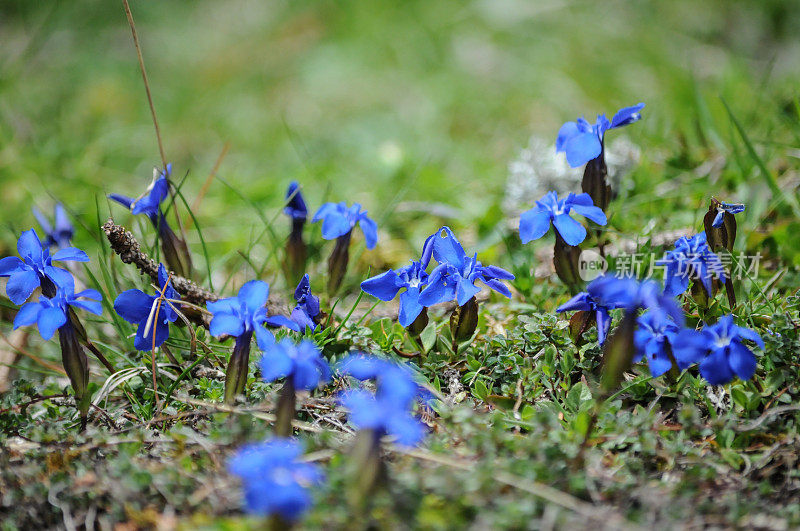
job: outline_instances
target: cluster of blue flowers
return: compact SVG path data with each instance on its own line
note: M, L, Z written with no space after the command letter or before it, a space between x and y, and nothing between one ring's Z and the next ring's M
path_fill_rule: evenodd
M513 274L497 266L484 266L477 258L477 254L469 257L450 228L445 226L427 238L419 261L411 261L410 265L395 270L391 270L366 280L360 285L363 291L383 301L393 300L401 290L405 289L400 298L399 322L407 328L413 322L423 309L443 302L456 300L459 306L463 306L481 290L477 284L478 280L493 290L507 297L511 297L511 292L502 281L515 279ZM432 257L438 264L429 275L427 271Z

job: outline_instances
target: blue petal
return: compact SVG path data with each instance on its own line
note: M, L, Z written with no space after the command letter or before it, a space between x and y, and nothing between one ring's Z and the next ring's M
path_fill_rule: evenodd
M304 332L308 328L315 330L317 325L305 310L302 306L298 306L293 309L291 316L291 320L299 326L301 332Z
M597 329L598 341L599 345L603 345L610 329L612 319L611 318L608 311L603 308L601 308L596 311L595 316Z
M40 333L43 339L48 340L54 335L55 331L66 323L67 317L64 311L60 308L54 307L45 308L39 313L37 322Z
M699 363L699 368L701 376L707 380L711 385L720 385L730 382L733 378L734 374L731 369L727 356L725 354L725 349L718 349Z
M256 342L258 347L262 352L270 348L275 343L275 339L273 334L268 330L262 326L256 326L255 329Z
M765 349L765 344L759 335L754 331L750 329L742 327L736 327L736 330L739 336L745 339L752 341L758 345L761 349Z
M96 315L102 315L102 303L95 301L89 301L75 300L71 302L70 301L70 305L80 308Z
M583 292L574 296L568 301L557 308L555 312L574 311L587 311L592 309L592 306L588 303L589 295L587 292Z
M163 344L169 337L169 325L165 323L162 319L153 319L155 321L148 332L147 336L143 335L146 327L144 322L140 323L134 341L134 347L138 350L144 352L151 351L153 346L153 330L155 330L155 347L157 348Z
M124 292L117 296L114 302L114 309L123 319L130 323L136 324L142 322L148 318L155 297L149 295L137 289L132 289Z
M485 279L484 277L483 281L488 287L506 297L511 298L512 296L511 292L507 286L499 280L495 279Z
M556 141L556 152L564 151L566 142L581 133L577 123L572 121L563 124L559 130Z
M463 267L466 254L460 243L455 237L451 229L444 225L436 234L437 236L433 241L433 257L440 263L448 263L459 269Z
M322 226L322 235L324 239L330 240L335 239L346 234L352 230L352 228L349 222L344 216L337 214L333 214L324 218Z
M553 223L563 240L569 245L576 246L582 242L586 236L586 230L582 225L565 213L554 216Z
M38 320L38 316L43 307L41 303L37 302L30 302L25 304L20 308L15 317L13 323L13 328L16 329L22 326L28 326L34 323Z
M519 231L520 238L523 244L540 238L546 234L550 227L551 216L550 212L540 209L537 207L525 212L520 216Z
M297 323L286 317L281 315L268 316L265 322L270 326L275 327L285 327L294 331L299 332L304 331L299 327Z
M29 269L27 270L20 270L11 275L6 285L6 291L9 299L15 304L20 305L25 302L40 284L40 280L38 274L34 271Z
M251 313L255 313L258 309L262 307L267 303L269 292L269 285L265 282L258 280L253 280L244 284L240 289L238 293L238 298Z
M349 375L360 380L374 379L380 374L387 364L386 362L377 358L360 354L351 354L340 362L338 369L342 374Z
M18 253L20 257L28 259L37 264L41 264L43 249L42 244L34 229L30 229L23 232L18 240L17 245Z
M245 331L245 324L240 317L233 314L223 313L216 313L210 322L209 331L212 336L218 337L226 334L236 337L242 335Z
M680 369L683 370L693 364L702 361L709 351L709 342L706 335L695 330L687 329L679 331L672 343L672 351Z
M641 118L640 111L645 105L643 102L636 105L620 109L614 116L611 121L610 128L615 128L627 125L639 120Z
M333 214L340 215L340 205L335 203L329 202L320 206L311 221L315 223Z
M451 286L447 285L445 280L442 275L436 276L436 271L434 271L428 284L422 291L418 300L420 304L427 307L453 299L455 294Z
M228 298L220 299L216 301L207 301L206 304L207 309L213 314L222 313L236 313L240 307L239 299L236 297L230 297Z
M20 258L16 257L7 257L0 260L0 277L6 277L11 275L12 273L21 268L28 268L25 264Z
M420 289L417 285L416 287L409 287L405 292L400 295L398 320L403 327L409 327L419 315L424 306L419 303Z
M599 207L593 206L587 206L576 204L571 205L571 210L600 225L607 225L607 218L604 212Z
M377 224L365 215L364 215L359 219L359 224L364 235L367 249L373 249L377 244L378 239Z
M716 215L713 221L712 222L712 227L718 228L722 226L723 225L724 215L725 212L722 210L718 210Z
M265 350L260 362L261 374L263 380L267 382L271 382L291 374L294 365L292 360L286 350L285 340L273 345Z
M131 205L133 202L133 198L128 197L117 194L108 194L108 198L124 206L129 210L131 209Z
M396 412L387 419L386 424L387 432L396 438L396 443L403 446L413 447L419 444L425 435L425 427L418 419L409 414L400 414L400 412Z
M489 278L495 278L505 280L512 280L516 277L510 272L504 269L493 265L482 267L482 276Z
M586 132L574 136L565 143L564 148L566 155L567 161L573 168L581 166L598 157L602 150L601 142L596 133L592 132Z
M86 262L90 261L88 255L83 251L77 248L73 247L68 247L70 248L65 248L58 251L52 256L52 261L69 261Z
M469 300L480 292L480 288L476 286L471 282L466 279L461 278L457 284L456 295L459 306L465 305Z
M747 380L751 378L755 371L757 363L755 355L746 347L740 343L736 342L732 342L729 347L729 364L734 373L742 380Z
M386 272L368 279L361 283L361 289L365 292L383 301L388 301L394 299L401 288L398 284L398 276L392 269Z
M348 391L340 395L340 401L345 408L349 410L349 420L357 429L383 429L385 418L385 411L379 406L378 402L373 395L365 391L360 391Z

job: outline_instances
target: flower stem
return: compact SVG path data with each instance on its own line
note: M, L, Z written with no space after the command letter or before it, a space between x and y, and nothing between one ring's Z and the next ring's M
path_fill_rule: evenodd
M234 403L236 396L244 393L249 367L249 358L252 336L252 332L247 332L237 337L233 352L229 361L226 373L224 396L224 403L229 404Z
M81 346L76 331L69 319L65 324L58 329L59 341L62 353L62 363L73 388L77 406L81 419L81 431L85 428L87 415L90 404L90 396L86 393L89 380L88 360Z
M328 293L331 297L338 291L346 272L349 260L349 247L352 230L337 238L335 246L328 260Z
M275 431L277 437L290 437L292 434L292 421L295 415L296 409L296 394L292 379L287 377L278 399L276 416Z

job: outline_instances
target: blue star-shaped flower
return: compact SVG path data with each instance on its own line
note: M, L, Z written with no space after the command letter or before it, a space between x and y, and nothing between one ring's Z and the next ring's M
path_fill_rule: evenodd
M575 194L571 193L565 199L559 200L556 192L550 191L542 199L536 202L537 206L521 215L519 226L519 233L523 244L540 238L548 232L552 221L555 228L566 243L572 246L580 244L585 238L587 233L585 227L569 215L571 210L601 225L606 225L607 219L602 210L594 205L588 193Z
M425 436L425 427L411 412L414 401L425 398L425 391L414 381L411 371L405 367L377 358L356 354L344 359L340 366L340 372L361 380L371 379L376 381L377 389L375 394L362 390L353 390L342 393L339 398L343 406L349 410L349 421L360 430L374 430L379 436L388 435L395 437L397 443L406 446L416 446Z
M431 259L433 250L433 242L436 235L432 235L426 239L420 261L413 261L408 265L398 269L392 270L370 278L361 283L361 290L383 301L388 301L394 299L402 288L406 289L400 296L399 309L399 321L402 326L407 327L413 323L424 307L419 301L421 290L428 284L428 275L426 271Z
M734 325L733 315L725 315L715 324L706 326L700 331L685 329L678 334L673 343L674 354L680 368L684 369L695 363L699 363L700 375L713 385L727 384L736 376L743 380L750 379L754 374L757 364L756 357L743 340L750 340L763 349L764 343L760 336L752 330Z
M367 249L372 249L376 246L378 238L376 223L368 217L366 211L362 212L360 204L354 203L349 209L344 201L339 203L326 203L321 206L312 219L313 224L322 220L322 238L329 240L338 238L351 232L358 222L364 235Z
M318 325L316 320L320 313L320 307L319 298L311 293L309 276L306 273L294 291L294 297L297 303L291 314L291 319L300 327L300 331L304 331L307 327L314 331Z
M33 213L41 227L46 237L45 244L49 247L65 248L71 246L71 240L74 235L74 228L67 216L64 208L61 203L56 203L54 210L54 223L51 227L49 220L37 209L33 207Z
M269 293L269 285L265 282L257 280L246 282L240 289L237 296L214 301L207 302L206 306L213 315L209 328L211 335L216 336L228 335L236 337L255 333L257 344L260 350L265 350L274 344L274 335L263 326L264 322L271 326L283 326L299 332L299 325L284 316L268 316L266 306Z
M14 319L14 329L36 323L43 340L50 340L57 329L67 323L68 317L67 312L69 306L80 308L94 314L98 315L102 314L102 295L97 291L90 288L75 294L74 278L69 274L60 275L56 284L56 295L51 298L41 296L37 302L28 302L21 307Z
M331 372L327 362L323 359L319 350L312 341L304 340L295 345L290 339L285 338L266 349L260 363L262 376L265 381L271 382L284 377L291 378L294 389L310 391L329 381L331 376Z
M713 228L718 228L722 226L724 221L724 215L726 212L732 215L738 214L744 211L746 207L744 204L737 204L733 203L719 202L717 205L717 213L712 223Z
M66 275L71 275L67 271L53 266L52 261L69 261L88 262L89 259L85 252L74 247L69 247L61 249L51 256L49 250L44 246L33 228L22 233L17 243L17 247L20 258L16 257L7 257L0 260L0 277L9 277L6 287L8 297L15 304L20 305L26 301L37 287L44 281L55 283Z
M604 114L598 115L595 125L591 124L581 117L574 122L567 122L560 128L556 142L556 152L565 151L568 163L573 167L579 167L596 158L602 154L604 134L607 130L627 125L637 121L641 118L640 110L645 106L644 102L633 106L620 109L614 116L610 122Z
M159 293L154 296L137 289L131 289L122 293L115 299L114 304L115 311L127 322L139 325L134 341L134 347L140 351L149 351L154 347L153 338L155 335L155 347L157 348L169 338L169 324L175 321L178 317L176 310L179 304L165 300L159 300L163 291L163 298L173 301L179 300L180 296L174 288L163 265L159 263L158 276Z
M279 438L241 448L229 462L228 468L231 473L241 478L244 484L246 507L249 513L262 516L271 515L278 515L289 522L295 521L312 505L312 499L308 491L309 486L321 483L324 477L316 464L302 462L299 458L303 452L299 443L293 439L283 439Z
M601 276L595 279L587 285L586 291L578 294L556 309L557 312L572 311L579 311L594 312L597 326L598 341L601 346L604 343L611 325L611 317L609 312L613 309L626 307L629 302L626 297L619 297L615 299L607 300L606 297L608 294L604 288L605 277Z
M168 164L166 171L162 170L154 169L154 173L153 180L143 195L136 199L116 194L108 194L109 198L121 204L130 210L134 215L143 214L147 215L150 219L154 226L158 226L160 222L165 222L160 212L160 205L168 195L169 183L168 178L171 172L171 164Z
M290 183L290 184L286 192L286 199L287 203L284 209L285 214L295 220L306 220L308 212L307 207L301 192L299 184L295 181Z
M652 376L656 377L668 371L672 366L672 362L668 353L680 329L675 322L660 312L646 312L637 319L638 327L634 333L634 344L637 351L632 361L639 362L644 357L647 361Z
M656 265L665 266L665 288L664 292L668 295L675 296L682 294L688 289L689 279L701 281L707 293L711 293L711 281L713 276L725 283L725 278L724 266L718 256L712 252L707 243L705 232L701 232L690 238L682 237L675 243L675 249L666 253L664 259L657 261Z
M489 287L507 297L511 298L511 292L501 280L510 280L515 278L513 274L497 266L484 266L477 259L477 253L472 257L468 256L459 242L455 237L449 227L443 227L433 235L432 252L433 257L439 264L431 273L428 278L428 284L419 295L419 304L428 307L439 303L457 299L459 306L463 306L481 290L475 285L475 281L481 281Z

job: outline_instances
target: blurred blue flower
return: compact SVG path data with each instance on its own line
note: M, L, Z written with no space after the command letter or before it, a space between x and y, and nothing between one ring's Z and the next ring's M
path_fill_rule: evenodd
M594 312L597 326L598 341L601 346L604 343L609 331L611 324L610 310L625 307L629 301L626 298L606 299L609 293L604 288L605 281L603 275L595 279L588 284L585 291L576 295L556 309L557 312L572 311L579 311Z
M398 269L392 270L370 278L361 283L361 290L383 301L388 301L394 299L400 290L406 288L400 296L399 307L399 321L402 326L407 327L413 323L424 307L419 301L421 290L428 284L428 275L426 271L431 259L435 234L426 239L420 261L413 261L408 265Z
M582 193L577 195L570 193L565 199L559 200L556 192L550 191L542 199L536 202L537 206L523 213L520 218L519 233L523 244L540 238L547 233L552 222L555 228L566 243L572 246L580 244L585 238L587 233L585 227L569 215L571 210L601 225L606 225L607 219L602 210L594 205L588 193Z
M439 264L429 275L427 285L420 294L418 302L423 306L428 307L439 303L457 299L459 306L463 306L481 290L475 285L475 281L481 281L490 288L507 297L511 298L511 293L502 280L510 280L515 278L513 274L497 266L484 266L477 259L477 253L472 257L468 256L459 242L455 237L449 227L443 227L433 235L432 252L433 257Z
M49 250L45 248L34 229L30 229L22 233L17 243L17 249L21 259L17 257L7 257L0 260L0 277L9 277L6 287L8 297L15 304L20 305L26 301L37 287L43 284L43 280L51 288L46 290L46 295L55 295L55 290L53 285L66 276L71 276L68 271L53 266L52 261L69 261L88 262L89 259L85 252L74 247L69 247L61 249L51 256Z
M207 308L213 315L209 328L211 335L216 337L226 335L237 337L255 333L257 344L260 350L265 350L271 347L275 342L273 334L264 327L264 323L278 327L283 326L300 332L298 324L282 315L268 316L266 306L269 293L269 287L267 283L259 280L254 280L246 283L241 287L236 297L232 297L206 303Z
M652 280L641 281L628 277L618 277L610 274L606 274L599 277L592 282L594 295L593 296L604 301L606 305L624 309L629 312L637 311L641 309L647 309L663 318L670 317L678 326L683 326L685 320L683 312L674 297L664 294L659 283Z
M155 347L159 347L169 336L169 323L174 322L178 317L176 309L180 305L163 299L178 300L180 296L174 288L163 265L159 263L158 276L159 292L154 296L137 289L130 289L120 294L114 301L114 309L123 319L132 324L137 324L138 328L134 341L134 347L140 351L150 351L153 347L153 340L155 336ZM162 291L164 297L159 303Z
M673 352L680 368L684 369L695 363L699 363L700 375L713 385L728 384L736 375L742 380L751 379L757 366L756 357L743 340L751 341L763 349L764 343L760 336L752 330L734 325L733 315L725 315L715 324L706 326L700 331L689 329L681 330L673 342Z
M245 494L246 508L249 513L263 516L277 515L289 522L296 521L313 503L308 490L310 486L320 484L324 478L317 465L300 461L302 449L297 440L285 438L277 438L262 443L247 445L238 450L229 463L228 470L242 479Z
M376 223L368 217L366 211L361 212L361 205L355 202L349 209L344 201L339 203L325 203L318 210L312 219L314 223L322 221L322 238L329 240L338 238L351 232L358 222L364 235L367 249L372 249L376 246L378 238Z
M680 329L673 320L662 313L649 311L640 316L637 321L638 326L634 333L634 344L637 351L632 361L639 362L644 357L647 361L652 376L656 377L668 371L673 366L670 357L670 349Z
M13 323L14 329L36 323L43 339L49 340L57 330L67 323L68 317L67 313L69 305L97 315L102 314L102 295L97 291L89 288L76 294L73 277L68 274L60 276L56 284L56 295L51 298L41 296L37 302L28 302L21 307L16 316Z
M312 341L304 340L297 344L287 338L285 338L265 350L260 362L262 377L266 382L271 382L283 377L291 378L294 389L310 391L328 382L331 376L331 372L328 364L322 357L319 349Z
M340 394L340 402L350 411L349 418L351 423L359 429L366 430L374 430L378 436L389 435L395 437L397 443L406 446L416 446L425 436L425 427L411 412L414 401L426 399L428 393L414 381L412 372L404 366L362 354L354 354L344 359L339 366L339 371L360 380L375 379L377 390L375 394L362 390L351 390Z
M722 202L717 203L717 213L712 223L712 227L718 228L722 226L724 219L724 215L726 212L733 215L743 212L746 208L744 204L738 204Z
M309 328L314 331L317 326L317 319L320 313L320 307L319 298L311 293L309 276L306 273L294 291L294 297L297 303L291 314L291 320L295 322L299 327L301 332Z
M147 215L155 226L166 222L160 211L160 205L168 194L169 184L168 180L172 166L168 164L166 170L162 170L154 169L153 180L143 195L136 199L116 194L108 194L109 198L121 204L130 210L134 215L143 214Z
M564 151L568 162L573 167L579 167L600 156L603 149L604 134L607 130L627 125L637 121L641 118L640 110L645 106L644 102L636 105L620 109L614 116L610 122L604 114L598 115L595 125L591 124L581 117L574 122L567 122L563 124L558 133L556 144L556 152Z
M689 279L701 281L707 293L711 294L711 278L715 277L724 283L725 279L724 267L718 256L712 252L707 243L705 232L701 232L690 238L682 237L675 242L675 249L666 253L664 258L656 262L656 265L665 267L664 293L671 296L677 296L688 290Z
M286 191L286 205L284 209L284 213L293 219L306 221L308 210L299 185L296 181L292 181Z
M40 210L34 207L32 212L40 225L46 237L45 245L49 247L54 246L58 248L65 248L71 246L71 240L74 234L74 228L66 214L64 207L61 203L56 203L54 210L54 223L52 227L49 221Z

